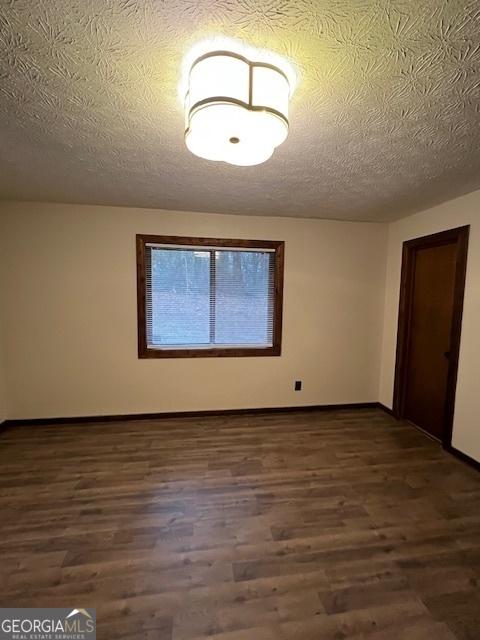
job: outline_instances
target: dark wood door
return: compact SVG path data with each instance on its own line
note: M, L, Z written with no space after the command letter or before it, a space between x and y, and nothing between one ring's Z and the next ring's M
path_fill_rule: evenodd
M418 249L415 254L415 265L413 277L413 289L408 352L408 367L406 381L404 417L434 436L441 439L443 434L443 420L445 412L453 315L457 244L453 242L448 244Z
M404 246L404 261L402 273L402 294L399 327L399 346L397 360L396 404L398 414L445 443L451 436L459 348L468 234L467 227L407 242Z

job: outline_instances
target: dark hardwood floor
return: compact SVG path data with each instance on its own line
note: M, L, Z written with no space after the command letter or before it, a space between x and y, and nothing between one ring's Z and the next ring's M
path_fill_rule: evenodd
M218 640L476 640L480 637L480 474L449 455L421 433L378 410L361 410L179 419L100 424L11 427L0 434L0 555L1 606L97 607L98 638L174 640L214 638Z

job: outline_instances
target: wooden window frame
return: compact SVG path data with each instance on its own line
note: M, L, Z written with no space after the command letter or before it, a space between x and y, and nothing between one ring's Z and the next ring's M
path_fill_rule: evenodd
M150 235L136 234L137 287L138 358L142 359L161 358L229 357L281 356L282 331L284 262L284 241L274 241L249 240ZM264 347L186 348L169 348L165 349L149 347L147 342L146 313L146 304L148 292L146 286L146 245L151 243L166 245L174 245L200 247L206 246L210 247L250 249L264 249L273 250L275 254L274 275L274 290L273 335L272 346Z

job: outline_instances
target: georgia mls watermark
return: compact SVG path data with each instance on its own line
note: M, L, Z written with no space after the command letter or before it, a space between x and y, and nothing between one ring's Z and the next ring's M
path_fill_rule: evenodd
M44 608L0 608L0 640L96 640L96 610L91 608L85 609Z

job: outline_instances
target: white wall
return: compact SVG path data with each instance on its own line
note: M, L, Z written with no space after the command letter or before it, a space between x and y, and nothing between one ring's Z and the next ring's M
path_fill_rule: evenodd
M9 418L45 417L365 402L377 400L381 345L387 229L385 225L299 219L248 217L91 206L23 203L5 203L0 206L0 238L4 271L6 354ZM139 360L137 356L135 233L285 240L284 336L282 357ZM294 379L303 379L304 391L293 392Z
M463 225L471 225L462 335L452 446L480 461L480 190L423 212L403 219L389 225L384 330L380 384L380 401L388 407L392 408L395 361L402 251L402 245L404 241Z

